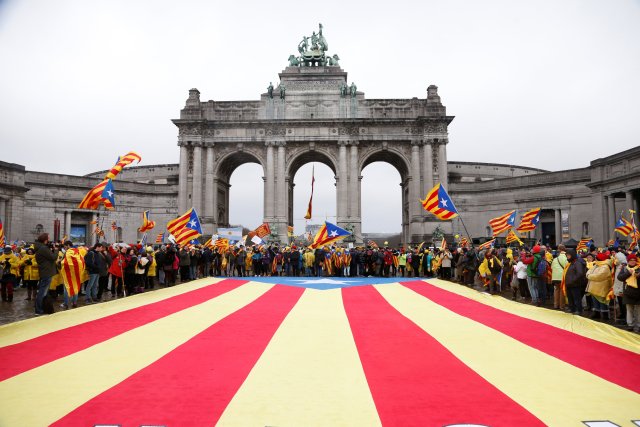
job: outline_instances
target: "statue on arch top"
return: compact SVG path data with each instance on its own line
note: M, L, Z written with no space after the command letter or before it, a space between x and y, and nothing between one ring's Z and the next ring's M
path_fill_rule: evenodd
M318 34L314 31L310 37L304 35L302 40L298 45L298 51L300 55L298 58L292 55L289 58L289 66L339 66L338 62L339 58L337 55L329 56L325 53L328 49L328 44L323 34L323 27L320 22Z

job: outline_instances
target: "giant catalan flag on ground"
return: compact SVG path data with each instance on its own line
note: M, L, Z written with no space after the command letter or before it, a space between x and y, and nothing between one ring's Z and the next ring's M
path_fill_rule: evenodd
M597 426L631 426L640 416L640 336L571 314L525 305L439 280L392 279L274 278L244 280L208 278L165 289L11 324L0 327L0 395L2 399L0 425L17 426L121 425L126 426L308 426L312 425L385 426L585 426L589 421L612 422Z

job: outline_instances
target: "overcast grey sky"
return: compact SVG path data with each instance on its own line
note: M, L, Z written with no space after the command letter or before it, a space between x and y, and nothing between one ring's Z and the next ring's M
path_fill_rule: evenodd
M425 98L428 84L436 84L449 115L457 116L450 127L449 160L509 163L555 170L587 166L590 160L636 146L640 140L640 1L489 1L280 2L144 1L22 1L0 1L0 142L3 148L0 160L23 164L30 170L78 174L109 168L116 156L133 149L142 155L144 164L178 162L177 130L170 120L178 117L190 87L198 87L203 100L257 100L270 81L276 82L302 35L309 35L322 22L331 53L338 53L342 67L368 98ZM391 166L374 164L363 171L363 230L370 231L400 231L400 203L399 176ZM254 199L262 174L255 165L242 166L232 177L232 221L250 226L262 217L262 201ZM329 169L319 165L316 169L316 208L327 217L335 215L335 190ZM296 176L295 218L303 217L308 199L311 165L304 166ZM384 204L375 198L384 193Z

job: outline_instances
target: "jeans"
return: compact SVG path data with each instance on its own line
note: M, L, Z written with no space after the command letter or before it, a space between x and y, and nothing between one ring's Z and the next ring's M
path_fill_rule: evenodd
M536 303L540 301L539 299L538 286L538 278L536 278L528 276L527 279L528 287L531 295L532 303Z
M52 280L52 276L47 278L41 278L38 284L35 309L36 314L43 314L43 302L44 298L47 294Z
M78 298L79 294L77 293L72 297L69 296L66 286L64 288L64 304L68 309L69 305L70 301L73 305L77 305Z
M85 293L85 300L89 302L96 300L97 298L98 285L99 275L98 273L94 274L90 274L89 279L86 286Z
M193 265L191 266L190 267L190 278L191 280L195 280L197 277L197 266Z
M566 289L567 293L568 305L572 313L577 314L582 314L583 310L582 302L583 294L584 289L580 287L567 287Z

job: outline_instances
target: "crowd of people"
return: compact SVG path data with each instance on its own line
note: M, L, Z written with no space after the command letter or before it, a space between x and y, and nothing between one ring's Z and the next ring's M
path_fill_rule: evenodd
M253 246L215 246L162 244L155 246L98 243L89 248L74 248L71 242L50 242L46 233L39 236L34 245L6 246L0 258L2 269L2 302L12 302L14 288L19 285L27 289L26 300L34 300L36 316L52 312L53 302L62 296L61 308L66 309L78 307L78 297L83 296L85 304L94 304L109 298L117 298L147 291L159 286L169 286L203 277L307 276L368 277L437 277L484 290L490 293L509 293L512 299L541 306L553 304L553 308L578 315L590 310L592 319L611 320L636 332L640 332L640 290L638 286L640 270L637 266L636 252L620 247L599 249L593 246L578 254L575 249L560 245L554 250L538 244L530 248L489 248L481 250L470 245L450 248L415 247L394 249L373 244L349 248L333 245L312 249L308 247L282 246L277 243ZM78 292L70 292L69 287L75 276L80 285Z

